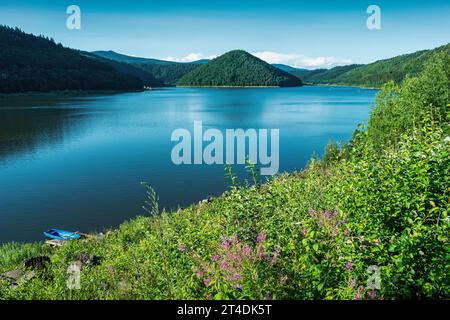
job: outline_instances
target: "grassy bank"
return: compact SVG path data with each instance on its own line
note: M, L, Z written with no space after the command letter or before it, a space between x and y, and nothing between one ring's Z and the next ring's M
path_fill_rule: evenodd
M14 286L5 280L0 280L0 299L177 299L385 299L450 298L450 248L449 244L450 174L449 102L450 92L450 57L441 54L419 77L405 80L401 87L388 83L378 95L367 127L360 126L355 132L351 142L342 147L330 144L321 160L312 159L304 172L283 174L262 185L239 186L234 179L230 190L219 198L175 212L159 212L153 191L149 189L146 207L150 214L125 223L117 230L93 238L70 242L58 249L49 249L40 244L19 245L9 244L0 247L0 273L23 266L24 259L45 254L52 260L46 269L36 270L34 278ZM81 290L68 290L67 285L67 270L73 261L80 260L80 254L90 257L81 270ZM376 285L379 270L380 286ZM367 286L368 281L375 286Z

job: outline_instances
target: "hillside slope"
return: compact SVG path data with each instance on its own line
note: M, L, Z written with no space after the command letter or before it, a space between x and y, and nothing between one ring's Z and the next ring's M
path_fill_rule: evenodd
M427 62L436 54L442 52L450 56L450 44L442 46L431 50L424 50L409 54L402 55L387 59L381 60L365 65L357 65L341 66L330 69L319 69L307 71L299 71L293 70L289 72L298 77L305 83L316 84L329 84L374 87L380 87L384 84L390 81L394 81L400 84L406 77L418 75L424 68Z
M408 76L414 76L420 73L424 68L427 62L437 53L442 52L447 55L450 55L450 44L430 50L419 51L411 54L403 55L388 59L377 61L373 63L356 68L355 69L341 75L333 81L337 84L375 86L380 86L389 81L394 81L399 84L402 81Z
M316 84L329 84L336 83L338 77L347 72L356 68L360 67L361 65L352 64L354 65L340 66L329 69L302 70L296 70L288 71L292 74L300 78L303 82L307 83Z
M239 87L252 86L256 87L271 86L288 87L297 86L301 86L302 82L297 78L288 73L277 68L242 50L234 50L212 60L208 63L199 67L182 77L177 84L179 86L235 86Z
M4 93L25 92L35 91L40 92L67 90L142 90L143 84L138 78L118 72L113 67L100 61L84 56L80 52L64 47L50 39L27 34L20 30L0 25L0 92Z

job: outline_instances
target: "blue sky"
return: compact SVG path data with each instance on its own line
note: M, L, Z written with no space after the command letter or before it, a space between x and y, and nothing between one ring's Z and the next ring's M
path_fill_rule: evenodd
M67 46L87 50L112 50L131 55L185 61L212 57L233 49L244 49L272 63L282 63L309 68L324 67L352 63L365 63L423 49L433 48L450 42L450 2L446 0L420 1L375 1L300 1L231 0L225 1L129 0L125 1L113 0L104 1L88 0L44 0L38 1L0 0L0 23L12 26L17 26L30 33L48 35ZM73 3L81 8L81 30L67 30L66 25L66 8ZM366 23L368 16L366 9L371 3L381 7L382 30L367 30Z

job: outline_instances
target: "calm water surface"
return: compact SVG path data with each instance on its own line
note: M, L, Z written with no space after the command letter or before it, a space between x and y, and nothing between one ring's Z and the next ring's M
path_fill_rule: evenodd
M192 131L195 119L203 121L204 130L211 127L223 130L227 128L280 128L280 171L290 171L302 169L314 151L320 155L328 141L347 141L358 124L367 119L376 91L354 88L332 87L303 87L298 88L232 89L188 89L174 88L136 93L96 96L66 96L0 97L0 242L13 241L29 241L42 239L42 231L52 227L83 231L100 231L107 227L115 227L125 220L143 214L144 189L139 183L146 180L155 188L160 198L160 206L169 209L187 205L210 196L219 195L226 189L222 165L208 166L204 165L176 166L171 162L171 150L174 145L170 140L172 131L177 128L186 128Z

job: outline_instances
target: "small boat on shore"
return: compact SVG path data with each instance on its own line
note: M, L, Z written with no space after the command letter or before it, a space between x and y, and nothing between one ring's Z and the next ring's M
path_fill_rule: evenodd
M57 240L64 241L76 239L78 239L82 236L79 233L57 229L50 229L46 231L45 230L44 234L46 237Z

